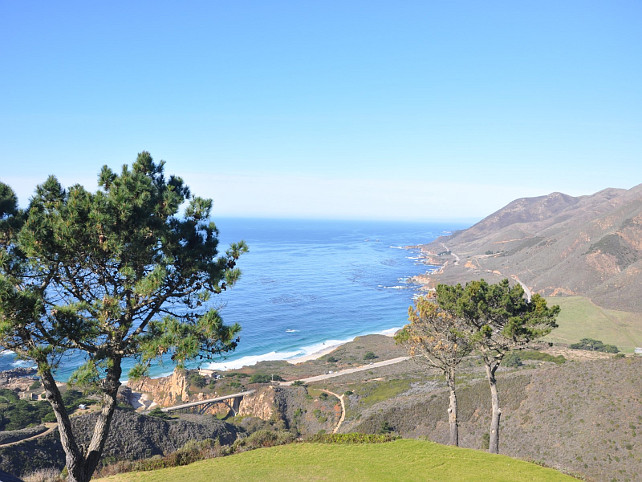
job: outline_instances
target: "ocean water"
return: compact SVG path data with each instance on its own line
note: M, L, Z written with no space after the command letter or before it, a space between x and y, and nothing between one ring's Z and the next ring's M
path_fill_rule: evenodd
M242 328L239 345L235 352L215 361L201 364L204 368L227 369L253 364L261 360L289 359L316 352L326 347L351 340L358 335L393 331L406 324L408 308L418 287L407 282L408 278L435 268L421 262L418 251L403 247L428 242L441 235L467 226L455 223L421 223L399 222L238 219L221 219L215 221L220 231L221 246L224 250L230 242L245 240L251 251L241 257L238 264L243 273L239 282L230 290L212 297L211 302L219 308L225 323L239 323ZM80 362L78 357L71 356L64 360L55 378L65 380ZM27 363L16 359L9 352L0 355L0 370ZM151 376L167 374L174 368L170 363L154 365Z

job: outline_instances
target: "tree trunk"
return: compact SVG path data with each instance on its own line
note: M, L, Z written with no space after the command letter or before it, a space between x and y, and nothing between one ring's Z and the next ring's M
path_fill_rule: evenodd
M84 464L84 458L71 429L71 423L63 402L61 394L49 368L44 366L39 366L39 374L42 380L47 399L52 407L57 420L59 432L60 440L66 455L66 465L69 473L70 481L81 480L73 477L81 471Z
M98 416L90 444L87 449L85 460L86 470L90 476L86 480L90 479L100 460L108 434L113 415L116 405L117 393L120 386L120 379L122 372L120 357L111 360L106 376L103 382L103 406Z
M48 400L52 407L57 419L61 442L66 455L66 466L68 473L67 482L89 482L101 458L116 404L117 391L120 386L121 366L121 358L112 359L103 383L103 406L97 419L91 441L85 453L79 448L71 428L71 423L63 402L62 397L49 368L39 369Z
M499 447L499 431L501 412L499 405L499 399L495 376L495 373L498 367L497 363L493 365L486 363L486 371L490 387L491 396L492 414L489 435L489 453L498 453Z
M455 374L453 369L447 375L449 388L450 392L448 414L450 429L450 445L458 446L458 427L457 404L457 399L455 389Z

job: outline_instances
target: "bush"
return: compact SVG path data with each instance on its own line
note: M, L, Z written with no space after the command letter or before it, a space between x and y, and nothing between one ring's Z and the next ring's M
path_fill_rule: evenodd
M296 380L290 385L293 386L305 386L305 384L304 382L300 380Z
M268 383L272 380L271 379L270 375L264 374L255 374L250 377L249 383Z
M155 408L151 410L148 414L148 416L154 417L166 420L171 418L169 414L165 412L162 411L160 407L155 407Z
M236 440L232 446L232 450L236 451L241 448L247 450L264 447L268 447L290 443L295 440L295 436L291 432L285 431L276 431L264 429L255 432L245 438Z
M519 356L522 360L528 360L545 361L552 362L558 365L566 362L566 358L562 355L553 356L543 352L534 350L525 350L519 352Z
M369 351L365 353L363 357L364 360L369 360L376 359L377 357L374 352L370 351Z
M379 433L381 434L385 434L393 432L394 429L393 428L387 421L383 421L381 424L381 427Z
M570 347L572 349L579 349L583 350L603 352L610 353L618 353L619 349L615 345L611 345L605 344L602 341L589 338L583 338L577 343L571 344Z
M188 382L192 385L196 386L198 388L203 388L208 385L207 384L207 380L201 375L196 371L190 371L187 376Z
M522 360L518 352L510 352L509 354L505 356L503 361L503 365L507 367L517 368L518 367L523 366Z
M269 383L272 381L284 381L284 380L281 376L272 374L273 375L263 374L257 374L259 373L252 375L250 378L249 383Z
M23 478L24 482L43 482L62 481L64 480L60 471L56 469L52 468L38 470L24 477Z
M53 419L55 422L55 417L49 403L45 401L32 402L25 400L21 400L16 393L11 390L5 389L0 389L0 408L2 412L0 419L0 430L17 430L36 425Z
M481 449L484 450L488 450L489 448L490 434L487 432L482 435Z
M340 433L330 434L320 434L320 433L310 437L305 440L306 442L315 443L340 444L353 444L376 443L384 443L399 439L400 437L389 433L385 434L374 434L354 433L338 434Z
M338 359L333 356L328 356L326 359L327 362L334 363L338 362Z

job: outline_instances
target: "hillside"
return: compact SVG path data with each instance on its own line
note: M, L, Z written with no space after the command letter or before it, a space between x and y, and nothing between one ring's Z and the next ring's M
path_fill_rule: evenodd
M129 412L118 411L107 445L106 464L121 459L138 459L157 454L168 454L184 445L186 441L219 438L223 444L250 439L249 435L270 430L283 435L287 429L292 437L310 435L322 430L331 432L344 408L334 394L340 394L345 404L345 420L339 428L340 432L380 433L384 423L402 436L446 442L448 434L446 411L448 394L442 375L411 359L383 366L367 364L364 371L352 371L357 362L363 366L363 350L373 351L381 361L398 354L398 348L389 336L371 335L346 344L320 359L300 365L278 366L265 362L253 370L263 370L267 366L280 368L286 378L351 369L335 377L310 383L306 386L252 386L258 390L253 403L254 415L270 419L262 421L248 414L222 422L209 415L192 415L182 420L166 421ZM503 415L499 449L502 454L536 462L594 480L634 480L641 465L642 419L639 409L641 357L618 358L608 354L543 345L538 357L529 359L523 351L524 365L520 368L501 368L497 378ZM488 386L483 368L474 356L462 363L458 377L458 395L460 406L460 439L462 447L482 449L489 422ZM55 433L0 450L0 469L22 475L34 469L54 466L59 470L65 462ZM75 424L88 424L89 414L74 419ZM248 380L234 375L228 379Z
M422 247L429 263L442 266L441 271L427 276L429 284L462 282L482 278L493 282L505 277L518 279L534 291L546 296L569 295L581 295L589 298L598 305L606 308L628 312L642 313L642 297L639 290L642 285L642 184L629 190L609 189L587 196L574 197L559 193L539 197L518 199L468 229L442 237Z

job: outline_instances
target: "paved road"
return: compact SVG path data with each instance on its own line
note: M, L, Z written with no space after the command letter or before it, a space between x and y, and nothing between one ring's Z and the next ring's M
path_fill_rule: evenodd
M367 370L379 367L398 363L409 359L409 356L405 356L373 363L353 368L346 369L331 373L291 381L287 382L282 382L281 385L285 386L289 386L296 381L300 381L305 383L309 383L324 380L335 377Z
M455 258L454 265L458 265L460 260L459 256L451 251L444 243L441 243L445 250L451 253L449 254Z

